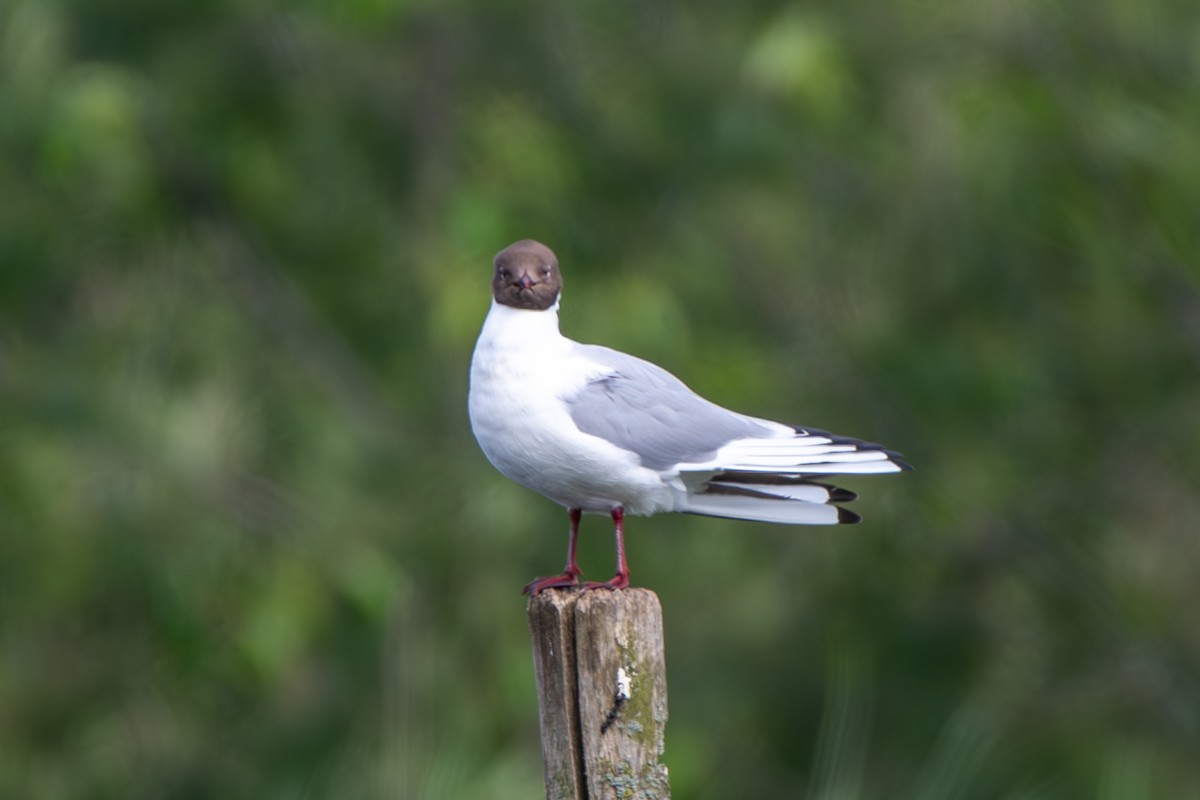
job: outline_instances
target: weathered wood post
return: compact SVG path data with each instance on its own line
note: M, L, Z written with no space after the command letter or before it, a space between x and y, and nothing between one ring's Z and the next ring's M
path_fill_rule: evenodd
M662 764L667 703L661 607L656 594L643 588L614 591L547 590L529 599L528 613L539 699L542 747L548 800L609 800L615 798L662 800L670 797L666 766Z

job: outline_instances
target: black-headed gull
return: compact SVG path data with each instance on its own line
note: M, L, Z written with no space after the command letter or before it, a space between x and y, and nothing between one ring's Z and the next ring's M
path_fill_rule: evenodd
M615 530L617 573L609 582L583 584L583 588L623 589L630 580L623 543L623 516L678 512L788 524L859 523L859 515L833 504L855 500L855 493L814 480L828 475L900 472L911 468L898 454L870 443L735 413L700 397L670 373L650 362L604 347L577 343L560 334L558 312L562 280L555 254L539 241L521 240L500 251L494 259L493 300L474 351L470 373L469 412L474 434L487 458L505 476L568 508L570 521L569 550L563 574L529 582L524 591L533 595L547 588L578 586L581 573L575 557L581 513L610 514Z

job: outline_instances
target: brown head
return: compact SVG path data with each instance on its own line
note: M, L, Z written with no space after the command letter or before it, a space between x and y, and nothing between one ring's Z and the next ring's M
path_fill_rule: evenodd
M537 241L526 239L510 245L495 255L492 289L496 302L518 309L543 310L550 308L557 300L562 287L562 281L556 257L550 249Z

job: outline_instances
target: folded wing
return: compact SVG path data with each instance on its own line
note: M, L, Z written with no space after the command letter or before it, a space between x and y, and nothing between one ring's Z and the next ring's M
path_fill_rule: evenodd
M644 467L678 475L687 489L678 511L705 515L788 524L831 524L859 522L859 516L834 504L855 499L854 493L813 479L832 475L889 473L911 469L898 454L872 443L741 415L703 399L670 373L646 361L602 347L579 344L580 353L606 369L574 396L565 399L573 421L581 431L604 439L637 455Z

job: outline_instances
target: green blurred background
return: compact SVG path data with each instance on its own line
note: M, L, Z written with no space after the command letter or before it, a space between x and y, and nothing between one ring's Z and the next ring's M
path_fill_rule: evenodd
M561 509L496 475L472 442L465 410L469 354L489 301L490 256L516 238L535 237L557 249L565 275L564 332L657 360L713 399L740 410L884 442L908 455L917 472L844 482L863 493L861 527L795 529L692 517L630 520L633 581L658 591L665 611L671 711L666 754L676 798L1200 798L1200 6L1176 0L777 3L579 2L9 0L0 9L0 796L18 798L534 798L542 793L535 696L520 585L561 566L567 523ZM588 518L581 555L590 578L612 574L609 524Z

